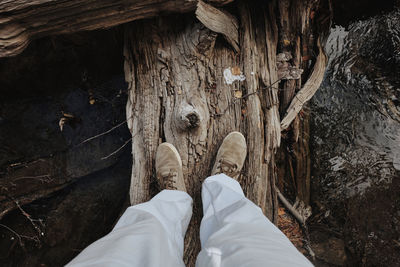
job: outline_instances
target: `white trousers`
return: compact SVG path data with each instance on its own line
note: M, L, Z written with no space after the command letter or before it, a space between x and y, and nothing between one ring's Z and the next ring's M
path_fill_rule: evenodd
M265 217L259 207L246 198L238 182L223 174L208 177L204 182L202 188L202 196L204 216L201 223L200 234L202 249L197 258L196 267L248 267L269 266L273 267L286 266L313 266L293 245L280 230ZM89 246L66 266L88 266L121 267L125 266L144 267L185 267L183 260L184 237L192 214L192 199L187 193L175 190L163 190L148 202L133 206L128 208L110 233Z

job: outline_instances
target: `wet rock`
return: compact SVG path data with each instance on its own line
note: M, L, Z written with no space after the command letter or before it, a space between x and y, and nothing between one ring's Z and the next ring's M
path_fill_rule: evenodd
M41 199L23 207L24 211L31 215L42 234L39 235L35 228L25 216L18 209L2 219L1 223L9 227L22 236L23 250L18 239L12 232L1 229L0 254L8 257L0 259L0 266L62 266L68 262L87 246L110 231L123 207L128 192L131 162L128 150L122 159L112 167L81 178L78 182L46 198ZM41 222L36 221L40 218Z
M312 142L313 182L312 186L314 209L313 222L326 225L329 231L342 236L348 253L347 264L370 266L395 266L400 264L399 252L397 243L400 233L395 224L399 219L399 192L398 179L400 175L398 165L400 153L400 107L397 99L400 97L398 60L400 48L399 34L400 26L400 12L394 12L387 15L351 24L348 31L342 28L333 29L327 45L327 51L330 57L329 65L324 82L312 101Z
M318 242L313 242L312 248L316 256L317 260L321 262L319 265L323 265L324 263L328 263L332 265L339 266L346 266L347 258L345 250L345 245L343 240L334 237L330 237L329 239Z

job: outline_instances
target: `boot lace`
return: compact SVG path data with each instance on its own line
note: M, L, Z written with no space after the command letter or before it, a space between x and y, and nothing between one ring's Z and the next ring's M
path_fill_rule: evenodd
M226 159L221 158L219 161L218 160L216 171L217 169L217 173L223 173L231 177L235 177L240 171L239 172L239 167L237 164Z
M179 173L170 171L170 172L162 174L161 185L163 189L177 190L177 188L176 183L178 174Z

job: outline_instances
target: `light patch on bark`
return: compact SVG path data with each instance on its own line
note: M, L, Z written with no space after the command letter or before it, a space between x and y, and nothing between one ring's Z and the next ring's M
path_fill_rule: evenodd
M226 68L223 73L225 81L228 85L231 85L233 82L238 81L243 81L247 78L242 74L236 75L235 76L232 72L230 68Z

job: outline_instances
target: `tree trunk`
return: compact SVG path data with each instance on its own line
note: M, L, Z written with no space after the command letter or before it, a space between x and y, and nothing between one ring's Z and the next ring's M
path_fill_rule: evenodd
M281 1L241 1L230 7L234 17L225 11L219 11L201 2L196 13L201 23L192 15L181 15L174 17L160 17L150 20L138 21L126 26L125 55L125 72L129 87L127 110L128 125L133 137L132 143L133 163L130 194L131 204L136 204L150 199L158 190L155 177L154 158L157 147L160 143L166 141L176 146L182 158L185 181L188 192L194 199L194 214L186 237L185 262L192 266L200 248L198 230L202 214L200 192L202 182L210 173L217 150L223 139L228 133L235 130L243 132L247 138L248 153L245 165L239 180L247 197L259 205L270 220L276 223L277 201L275 186L277 176L275 154L280 145L282 128L291 135L298 136L307 126L298 127L300 118L296 116L303 105L319 86L325 67L326 59L321 48L330 23L330 5L328 1L285 0ZM277 53L281 52L287 52L294 56L288 63L304 69L303 78L311 77L307 82L278 80ZM245 80L229 84L223 75L228 72L244 76ZM309 153L293 153L300 160L308 162ZM238 41L232 31L238 24ZM304 141L299 147L308 147L308 140ZM281 126L280 111L286 122ZM309 184L309 171L303 179ZM223 34L227 42L220 38L216 32ZM295 124L287 129L295 117ZM219 14L222 24L215 14ZM298 138L290 142L296 143ZM302 163L298 168L304 168Z

